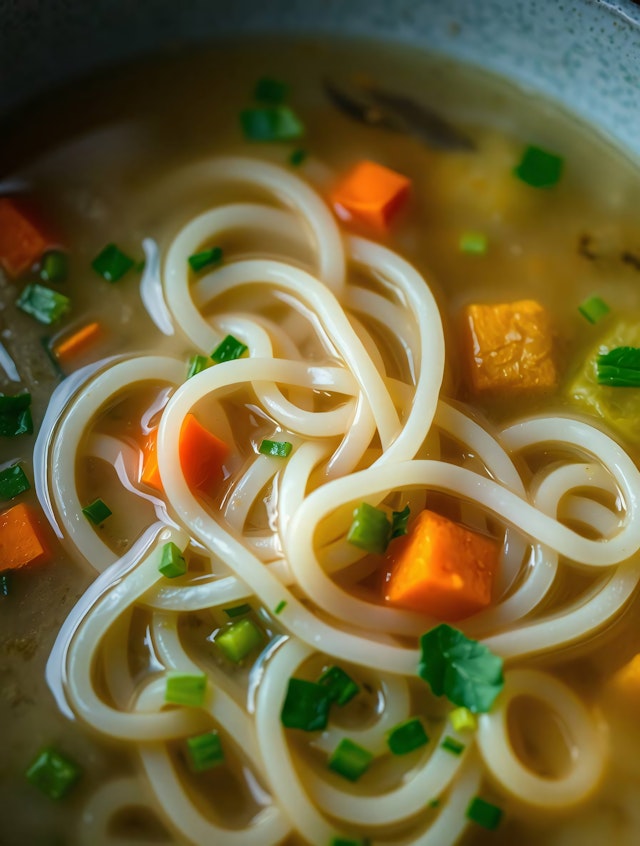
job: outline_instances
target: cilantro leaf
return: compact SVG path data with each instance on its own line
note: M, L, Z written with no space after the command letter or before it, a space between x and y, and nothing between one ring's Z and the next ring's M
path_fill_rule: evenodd
M598 355L596 364L597 370L597 380L599 384L606 384L616 387L636 387L640 385L640 347L622 346L611 349L607 352Z
M421 658L417 674L429 684L434 694L438 696L445 695L453 704L465 707L474 713L488 712L504 684L502 668L503 660L478 641L468 638L460 631L446 624L441 624L423 635L420 640Z
M392 520L391 539L408 534L407 533L408 527L408 522L410 514L410 508L408 504L400 511L393 511L392 516Z

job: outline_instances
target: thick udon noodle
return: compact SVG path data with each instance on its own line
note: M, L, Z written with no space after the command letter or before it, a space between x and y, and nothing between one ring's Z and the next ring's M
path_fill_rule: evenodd
M127 777L105 783L90 800L81 822L85 841L96 845L122 843L110 825L129 806L148 807L186 842L265 846L283 841L292 831L317 846L327 846L332 837L368 833L375 842L453 845L466 827L465 808L488 776L509 801L556 809L578 803L595 789L606 762L605 740L596 719L568 686L541 670L510 668L525 656L566 646L595 633L620 613L638 583L640 535L637 497L640 479L632 460L604 433L577 419L534 417L490 433L461 408L439 399L446 357L439 309L425 279L400 256L377 243L342 233L321 197L298 176L263 161L235 158L210 161L179 175L180 181L237 191L239 200L218 206L186 223L166 251L160 288L157 250L149 241L142 297L161 331L181 337L206 356L229 333L248 345L248 357L213 366L185 382L185 360L161 354L102 361L66 380L54 397L37 443L38 491L55 528L101 573L59 632L47 674L61 707L106 737L136 745L146 777L145 785ZM316 755L328 754L347 735L383 759L388 729L415 714L412 687L417 681L417 636L439 621L370 601L356 586L376 565L363 552L344 541L354 506L363 501L420 511L435 491L454 497L462 522L503 538L501 569L494 604L460 625L465 633L484 642L507 661L505 688L492 712L481 716L476 736L459 736L445 718L437 730L466 744L458 758L431 741L411 768L377 793L348 791L298 753L279 720L288 679L320 651L368 678L383 704L375 721L348 730L335 721L310 741ZM220 815L195 801L170 750L170 742L218 726L235 749L262 802L245 828L229 827ZM215 663L190 653L181 636L180 619L204 610L220 621L223 607L247 600L263 615L273 636L249 676L249 695ZM158 518L120 559L83 517L76 471L81 450L113 466L124 489L152 502ZM101 412L124 393L151 383L162 387L157 455L166 499L147 493L138 481L140 454L131 444L93 428ZM179 464L178 443L184 416L205 400L207 426L232 447L231 472L217 508L190 491ZM526 695L557 716L569 736L569 768L551 780L519 759L509 735L507 715L514 700ZM278 254L225 255L225 263L191 281L187 258L230 232L289 241L294 259ZM286 437L295 447L287 462L254 452L242 459L225 403L231 397L253 407L276 439ZM174 670L207 673L208 691L205 708L166 707L164 700L166 674ZM159 550L168 539L208 561L208 568L169 582L158 572ZM128 657L132 617L141 608L149 614L151 669L134 680ZM553 588L576 568L590 577L556 598ZM264 303L278 304L282 319L275 319Z

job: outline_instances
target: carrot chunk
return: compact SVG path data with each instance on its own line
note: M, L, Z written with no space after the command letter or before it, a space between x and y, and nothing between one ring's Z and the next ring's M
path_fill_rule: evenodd
M453 621L469 616L490 604L494 577L499 563L499 545L492 539L467 529L429 510L423 510L410 527L408 535L390 548L391 571L386 586L386 600L395 605L430 615L442 620Z
M97 322L92 322L83 326L79 329L71 334L66 336L53 346L53 352L57 360L64 364L83 354L86 350L99 340L102 334L102 326Z
M393 217L407 198L411 184L408 178L390 169L371 161L362 161L350 170L334 189L331 196L331 201L339 217L346 220L356 219L382 233L386 232Z
M193 414L187 414L181 430L180 447L180 460L182 469L189 487L199 489L211 493L223 478L223 463L228 454L229 450L227 445L199 423Z
M163 487L159 471L157 455L157 430L154 430L149 437L143 447L143 456L142 469L140 479L141 482L153 488L158 492L163 493Z
M17 204L14 200L6 197L0 197L0 263L8 274L14 278L19 276L31 267L42 255L47 248L53 245L51 241L22 209Z
M511 303L491 305L474 304L467 307L464 313L464 329L470 387L477 394L550 390L556 386L558 378L554 357L554 342L551 321L545 309L536 301L524 300Z
M20 568L31 563L37 563L47 556L47 550L41 538L41 531L35 511L27 505L20 503L5 511L0 514L0 571Z

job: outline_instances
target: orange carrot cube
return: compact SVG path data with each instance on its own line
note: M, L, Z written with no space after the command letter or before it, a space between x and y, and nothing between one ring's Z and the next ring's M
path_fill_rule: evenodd
M0 571L20 568L29 564L41 562L48 553L41 536L41 530L36 512L27 505L20 503L1 513L0 518Z
M102 334L102 326L97 322L92 322L85 325L70 335L67 335L54 345L53 352L56 358L62 363L68 363L77 357L82 355L86 350L99 340Z
M47 248L52 245L51 241L21 209L14 200L6 197L0 197L0 263L8 274L14 278L19 276L31 267L42 255Z
M406 537L394 544L390 549L391 571L386 586L386 599L389 603L436 617L441 620L454 621L464 618L488 606L491 601L493 582L499 564L500 548L496 541L484 535L469 530L434 512L423 510L415 520Z
M199 423L193 414L187 414L181 430L180 445L180 462L186 480L190 488L203 490L208 493L212 493L222 480L224 475L223 464L230 450L227 445Z
M140 481L161 493L164 491L159 471L157 455L157 430L153 430L143 447L143 460Z
M362 161L350 170L334 189L331 196L331 201L339 217L346 220L354 219L371 227L381 233L386 232L392 218L407 198L410 188L410 180L397 172L371 161Z

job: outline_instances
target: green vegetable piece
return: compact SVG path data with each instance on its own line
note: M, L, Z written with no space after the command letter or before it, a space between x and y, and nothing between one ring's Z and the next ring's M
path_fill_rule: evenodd
M163 545L158 569L165 577L170 579L182 576L187 572L187 565L183 554L177 545L172 542L168 542Z
M68 256L65 252L58 250L52 250L45 253L41 260L40 277L43 281L56 283L63 282L68 278Z
M606 384L616 387L637 387L640 383L640 347L623 346L612 349L605 353L597 354L597 380L599 384Z
M18 463L0 472L0 500L9 500L30 489L31 485L26 475Z
M26 392L12 396L0 394L0 436L11 437L33 433L33 424L30 407L31 403L31 394Z
M487 252L488 240L486 236L482 233L473 231L462 233L459 240L459 248L462 253L473 255L482 255Z
M262 454L277 457L288 457L292 449L292 443L285 441L282 442L263 439L259 447L259 452Z
M231 335L227 335L211 354L211 358L217 363L220 363L237 359L243 355L247 351L248 347Z
M599 297L594 295L586 299L578 306L578 310L590 323L595 324L610 312L609 306Z
M420 640L421 650L421 660L419 664L418 673L430 686L434 694L438 696L444 695L455 705L467 707L474 713L488 712L504 684L502 659L482 644L465 636L462 632L446 624L441 624L423 635Z
M135 261L128 256L123 252L113 243L106 246L93 261L91 265L94 270L107 281L114 283L118 281L128 273L135 266Z
M371 841L368 838L355 840L356 839L344 838L339 836L335 836L330 840L329 846L370 846Z
M407 754L427 744L429 740L428 736L420 719L416 717L405 721L392 728L387 734L387 743L391 752L395 755L402 755Z
M223 250L219 247L216 246L202 251L198 253L191 255L188 259L189 264L194 272L198 272L210 265L219 263L223 257Z
M359 685L341 668L337 666L331 666L319 676L318 683L325 686L328 691L330 699L338 705L343 706L349 702L360 690Z
M272 104L276 105L282 103L287 97L289 93L289 86L280 80L265 76L258 80L254 90L254 99L260 102Z
M48 747L41 750L28 768L25 774L28 781L40 790L52 800L59 800L64 798L71 790L82 775L82 769L76 763L53 747Z
M224 610L228 617L233 618L245 615L251 612L252 609L250 605L245 603L245 604L224 609Z
M391 535L391 539L401 536L406 535L408 530L408 522L410 515L410 508L408 504L400 511L393 511L392 516Z
M147 260L143 259L134 264L134 272L142 274L145 269L146 265L146 261Z
M347 536L347 540L354 545L371 553L383 554L386 550L391 537L392 527L384 511L376 508L364 501L354 512L354 518Z
M521 160L514 170L514 174L521 180L532 187L539 188L548 188L554 186L561 178L563 167L563 159L559 156L536 146L529 146L525 150Z
M452 754L457 756L461 755L465 748L465 744L462 743L451 736L447 735L441 743L440 747Z
M502 809L476 796L471 801L466 811L466 817L487 830L496 830L500 824L503 814Z
M311 731L322 730L326 728L331 701L328 691L325 686L306 680L290 677L286 696L281 713L281 722L285 727Z
M108 507L99 497L90 504L82 508L83 514L95 525L99 525L105 521L108 517L112 515L112 511Z
M71 307L71 300L65 295L36 283L32 283L26 286L16 303L17 307L40 322L47 325L53 324L69 312Z
M282 613L282 611L286 608L287 604L287 600L281 600L274 609L274 614L278 615Z
M12 587L12 574L9 572L0 573L0 597L7 597L10 595Z
M191 770L198 773L214 768L224 761L224 753L220 737L217 729L197 736L191 737L186 740L187 753Z
M428 806L431 808L435 808L439 807L440 803L440 799L436 798L433 799L432 799L428 802Z
M288 161L292 166L297 167L301 165L308 157L308 153L305 149L297 148L291 152Z
M370 766L373 756L370 752L347 738L343 738L338 745L330 757L328 763L329 768L350 781L354 782L358 780Z
M242 129L246 140L266 142L296 140L304 135L304 125L289 106L281 106L266 107L247 109L241 112L240 119Z
M165 702L180 705L191 707L199 707L204 704L207 690L207 679L204 673L199 674L171 673L167 677L166 681L165 696Z
M251 619L243 619L230 625L219 633L215 638L215 642L228 660L234 663L239 663L257 647L263 643L264 637L261 631Z
M460 707L451 711L449 715L449 719L453 729L457 732L466 731L475 731L477 727L477 717L468 708Z
M209 364L209 359L203 355L195 354L189 359L187 375L187 380L199 373L208 368Z

